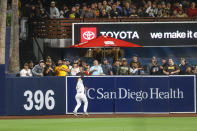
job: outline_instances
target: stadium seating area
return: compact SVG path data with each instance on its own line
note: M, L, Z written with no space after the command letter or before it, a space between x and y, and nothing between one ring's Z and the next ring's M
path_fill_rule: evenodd
M135 17L163 17L167 18L172 17L196 17L197 13L196 5L195 4L196 0L122 0L124 1L116 0L103 0L83 1L85 0L79 1L75 1L67 0L69 1L53 0L55 1L47 0L38 0L36 1L32 0L28 1L22 0L19 2L20 8L19 7L20 15L23 17L36 18L97 18L108 18ZM9 10L11 9L9 5Z

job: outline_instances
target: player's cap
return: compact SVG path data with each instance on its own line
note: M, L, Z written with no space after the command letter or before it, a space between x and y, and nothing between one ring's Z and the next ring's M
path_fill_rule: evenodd
M51 1L51 4L55 4L55 1Z

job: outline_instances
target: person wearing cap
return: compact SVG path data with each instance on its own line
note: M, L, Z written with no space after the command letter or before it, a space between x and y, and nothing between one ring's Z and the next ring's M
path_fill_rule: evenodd
M116 60L113 65L112 68L113 75L118 75L118 73L120 66L120 61L118 60Z
M68 71L70 70L68 68L65 64L64 66L61 59L59 60L58 61L58 66L55 67L55 71L57 76L66 76Z
M126 59L123 59L122 61L122 65L120 67L118 71L118 75L129 75L130 73L130 68Z
M133 55L132 60L130 63L130 67L133 68L137 68L133 66L136 64L137 66L138 72L139 74L141 73L139 72L143 70L143 66L142 65L138 60L138 56L137 55Z
M20 72L20 77L32 77L32 75L31 71L28 66L28 63L26 63L25 62L24 67Z
M168 63L167 65L167 61L166 58L162 58L161 63L163 64L161 65L160 66L160 71L162 75L163 73L163 69L167 67Z
M59 18L60 16L60 14L58 8L56 6L54 1L51 2L50 13L50 17L53 18Z
M103 63L101 66L104 74L107 75L113 75L112 68L112 66L111 66L106 58L104 58Z
M151 73L151 68L156 64L154 63L158 61L157 60L155 56L153 56L151 60L151 63L148 63L147 68L147 74L150 75Z
M32 70L33 76L38 76L36 77L43 76L45 64L43 60L40 60L39 64L35 65L33 69Z
M48 63L47 63L45 68L44 69L44 76L55 76L56 74L55 70L54 72L54 68L52 62L53 61L48 61Z

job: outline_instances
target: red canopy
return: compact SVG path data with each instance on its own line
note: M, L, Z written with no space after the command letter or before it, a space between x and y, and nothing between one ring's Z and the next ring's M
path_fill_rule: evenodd
M76 45L71 46L71 48L87 48L102 47L142 47L142 46L135 44L125 41L110 37L111 36L100 36L92 40L86 41L87 42L80 43Z

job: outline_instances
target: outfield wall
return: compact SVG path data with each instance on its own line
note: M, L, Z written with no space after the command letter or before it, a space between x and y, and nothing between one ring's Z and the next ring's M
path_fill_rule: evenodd
M5 74L5 64L0 64L0 116L3 115L5 115L5 83L6 79Z
M86 92L89 103L88 112L91 113L101 114L105 113L109 114L116 113L141 113L139 114L148 113L196 113L196 76L110 76L95 77L91 76L84 78L84 84L89 88ZM3 115L52 115L71 114L76 104L75 99L75 95L76 77L68 77L45 77L23 78L6 78L6 89L4 94L6 97L5 102L5 106L3 105L5 112ZM78 110L81 112L82 108Z

